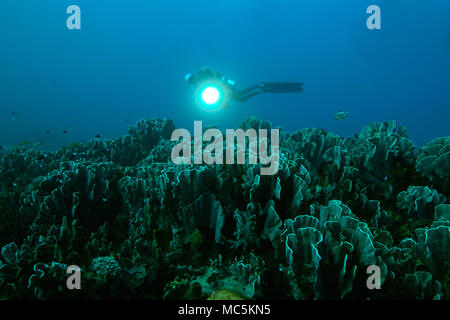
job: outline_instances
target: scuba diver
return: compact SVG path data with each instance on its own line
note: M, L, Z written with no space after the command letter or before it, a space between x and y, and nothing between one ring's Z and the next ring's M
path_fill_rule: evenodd
M291 93L302 92L303 83L299 82L288 82L276 83L262 82L242 90L240 90L236 87L236 83L232 80L224 77L223 75L208 67L203 67L195 74L187 74L185 77L185 82L198 86L205 83L214 82L221 84L227 92L229 98L239 102L244 102L257 95L263 93Z

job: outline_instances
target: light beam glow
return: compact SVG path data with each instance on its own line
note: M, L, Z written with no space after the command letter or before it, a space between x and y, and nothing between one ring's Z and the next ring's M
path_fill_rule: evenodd
M202 91L201 96L203 102L209 105L210 105L214 104L218 102L220 98L220 93L218 89L214 87L210 86L211 87L207 87Z

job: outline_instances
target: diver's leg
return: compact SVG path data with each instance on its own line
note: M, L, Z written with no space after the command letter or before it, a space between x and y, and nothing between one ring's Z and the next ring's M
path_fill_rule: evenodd
M241 94L244 95L245 95L252 91L261 87L261 84L258 84L251 86L242 90L241 89Z
M243 102L245 102L251 98L255 96L264 92L264 91L258 88L259 89L256 89L251 92L249 92L240 96L238 101Z
M277 93L289 93L302 92L303 90L303 83L297 82L298 83L292 82L275 83L263 82L262 85L264 92Z
M244 102L257 95L264 92L264 87L263 83L259 83L259 84L254 85L247 88L239 91L239 92L240 93L235 95L235 100L236 100L240 102Z

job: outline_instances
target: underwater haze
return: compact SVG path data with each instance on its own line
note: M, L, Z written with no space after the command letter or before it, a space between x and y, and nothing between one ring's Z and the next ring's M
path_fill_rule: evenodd
M24 141L42 141L49 147L92 138L99 133L107 138L125 134L129 125L142 118L169 117L177 126L191 129L195 119L224 128L236 128L244 117L254 115L288 131L306 127L324 128L345 137L353 134L372 121L397 120L399 124L407 127L411 138L418 147L434 138L449 134L450 104L450 4L447 0L345 1L257 1L169 1L74 1L81 9L81 30L68 30L66 9L73 2L44 0L31 4L26 0L3 0L0 5L0 112L0 144L10 146ZM214 113L206 113L197 106L192 98L192 88L184 83L184 74L196 72L202 66L212 67L237 82L241 88L263 81L304 81L304 92L300 95L261 95L244 104L234 103L228 108ZM372 4L378 4L382 11L381 30L370 30L366 27L367 7ZM344 121L335 121L332 114L343 109L350 114Z
M250 312L269 314L273 300L450 300L450 0L258 0L125 1L103 0L0 0L0 300L264 300L264 307ZM187 315L200 310L187 303L178 309L156 304L166 312Z

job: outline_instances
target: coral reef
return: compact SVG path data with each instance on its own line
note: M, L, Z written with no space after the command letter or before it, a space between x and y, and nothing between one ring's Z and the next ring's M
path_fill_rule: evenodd
M0 153L0 299L342 299L450 299L450 223L449 185L450 177L450 137L438 138L416 151L405 128L393 121L370 124L359 133L346 139L322 129L307 128L293 133L282 132L280 139L280 167L275 175L260 176L260 164L204 165L175 165L169 160L174 143L169 139L176 126L170 119L139 120L124 137L71 144L53 152L35 151L17 147ZM82 290L67 290L67 266L80 266ZM381 289L370 290L367 286L367 268L373 265L379 266ZM248 118L240 125L242 129L271 129L271 123L255 118Z

